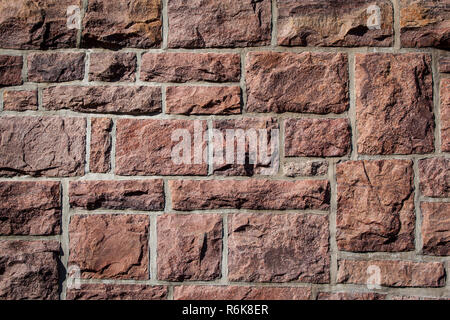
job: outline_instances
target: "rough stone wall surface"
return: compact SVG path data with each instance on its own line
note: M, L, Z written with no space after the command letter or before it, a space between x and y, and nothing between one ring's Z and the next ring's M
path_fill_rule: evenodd
M23 299L170 299L397 300L450 299L450 4L447 0L199 0L0 0L0 300ZM216 161L215 147L242 147L243 160L232 154L233 164ZM233 129L246 133L241 141L213 140L215 131L225 136ZM183 135L185 142L182 161L174 161L174 150ZM254 164L250 159L268 148L271 159ZM277 131L266 142L254 144L264 133Z

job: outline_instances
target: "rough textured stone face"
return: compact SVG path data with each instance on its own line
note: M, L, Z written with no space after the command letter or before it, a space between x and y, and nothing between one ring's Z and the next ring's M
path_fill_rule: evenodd
M272 209L276 210L289 209L310 209L327 210L329 207L329 183L326 181L315 181L311 180L293 181L259 180L228 180L224 181L216 180L170 180L169 185L172 196L172 203L173 209L187 211L199 209L223 209L227 208L236 209Z
M28 81L35 82L65 82L79 80L83 80L84 76L85 58L85 53L44 53L40 52L38 53L30 53L27 60L28 66Z
M67 22L68 18L67 11L69 6L77 6L81 8L82 0L16 0L12 1L8 0L0 0L0 34L2 35L0 43L0 48L15 49L39 49L62 48L75 48L78 29L68 29Z
M174 299L177 300L308 300L311 295L311 289L306 287L258 287L236 286L178 286L174 288Z
M338 292L334 293L328 292L320 292L319 294L318 292L317 300L385 300L386 296L386 295L374 293L360 293L356 292L352 293Z
M344 156L350 151L351 145L351 137L349 121L346 119L290 119L285 122L285 152L286 156L296 157L305 156L328 157Z
M324 161L307 161L298 163L292 162L284 164L284 173L287 177L310 176L322 176L328 174L328 162Z
M3 100L3 106L4 110L9 111L16 111L37 110L38 108L38 96L37 91L27 91L23 90L19 91L15 90L4 91Z
M421 204L422 216L422 234L423 250L426 254L442 256L450 256L450 203L438 203L424 202Z
M85 119L79 118L41 117L1 117L0 122L0 155L0 176L26 175L55 177L78 176L84 174L85 144L85 137L86 123Z
M23 299L30 300L58 300L58 255L60 247L59 243L55 241L0 241L0 268L2 276L0 279L0 300L19 300Z
M215 136L213 141L214 151L213 171L215 175L232 176L274 175L278 173L279 165L279 144L278 140L279 134L279 126L277 120L273 118L259 117L261 118L247 118L224 120L217 120L213 122L214 134ZM277 144L273 144L273 138ZM264 153L263 148L266 148Z
M450 152L450 79L442 79L441 84L440 98L441 102L441 147L442 151L446 152Z
M218 87L196 86L194 87L171 87L167 88L166 95L167 102L166 112L172 114L195 115L222 115L239 114L241 111L241 90L239 86L227 87Z
M400 11L401 43L403 47L435 47L445 49L450 49L450 8L447 0L400 0Z
M154 180L150 180L128 181L124 180L116 181L112 180L94 181L78 181L70 182L69 198L71 207L76 207L91 210L102 208L103 209L125 210L126 209L147 211L156 211L164 209L164 200L163 181L159 179Z
M422 195L429 197L446 198L450 198L450 159L442 158L432 158L428 159L419 160L420 187Z
M255 52L250 52L247 56L246 78L248 99L247 106L247 112L274 112L278 113L289 112L325 114L330 113L341 113L347 110L349 105L348 84L348 63L346 55L338 53L313 53L309 52L301 53Z
M369 277L374 273L371 270L380 270L379 285L387 287L442 287L445 283L445 273L444 264L437 262L420 262L388 260L380 261L369 261L341 260L339 263L337 278L337 283L358 284L367 284Z
M68 289L66 296L66 300L165 300L167 297L168 291L166 286L153 286L137 284L82 284L80 289Z
M288 282L292 281L318 283L328 283L330 279L329 270L330 264L329 251L329 244L328 217L321 215L309 215L287 214L280 215L260 214L237 214L229 217L228 262L229 280L234 281L257 282Z
M158 217L158 254L157 258L158 272L158 279L169 281L198 280L208 281L220 278L221 274L222 242L222 217L219 215L179 215L170 214Z
M60 110L67 109L78 112L97 113L132 114L147 115L161 112L162 108L161 99L161 88L148 86L90 86L86 87L78 86L62 86L60 87L51 87L43 90L43 108L50 110Z
M181 83L191 81L226 82L239 82L241 72L240 65L240 55L229 53L147 53L142 56L141 77L141 81L164 82L172 82Z
M428 54L417 53L401 54L387 54L374 53L370 54L356 54L356 104L358 137L358 152L362 154L398 154L427 153L434 151L433 89L432 91L431 58Z
M90 58L89 81L95 81L114 82L121 81L133 82L136 80L137 60L135 53L111 53L109 52L105 53L91 53Z
M198 48L221 47L247 47L266 45L270 44L271 34L271 0L261 0L257 1L249 0L224 0L220 1L208 0L195 0L191 1L177 0L169 0L168 5L169 33L168 45L172 48Z
M0 87L9 86L21 85L23 81L22 82L22 78L23 58L20 56L12 56L0 55Z
M106 279L124 279L145 280L149 278L148 255L148 236L149 220L148 216L142 215L78 215L72 216L69 227L70 245L70 252L68 266L74 265L80 267L81 278Z
M337 179L338 204L337 219L337 232L336 237L339 250L348 251L409 251L414 250L414 232L415 226L413 169L411 160L382 160L378 161L350 161L337 165Z
M116 174L129 176L134 175L207 175L207 164L202 157L203 151L206 150L206 141L200 141L195 147L195 131L200 138L206 134L206 121L174 120L148 120L120 119L117 121L116 156ZM177 146L180 146L181 151L177 153ZM187 148L182 148L184 144Z
M60 183L47 181L40 182L4 181L0 183L0 235L56 235L60 233L61 206Z
M300 0L277 0L278 8L278 44L286 46L343 46L347 47L360 46L391 46L393 42L393 7L391 2L386 0L377 1L359 0L341 0L335 1L312 0L308 1ZM370 8L375 5L379 7L379 16Z
M444 73L450 73L450 56L448 57L441 57L439 61L439 72Z
M83 21L82 45L89 48L94 47L99 47L111 49L117 49L125 47L130 48L152 48L160 46L162 39L161 28L162 24L161 17L161 0L88 0L88 5Z
M111 132L113 124L111 119L107 118L93 118L91 121L91 134L90 151L89 168L90 172L102 173L106 173L110 171L111 145L112 145L111 136Z

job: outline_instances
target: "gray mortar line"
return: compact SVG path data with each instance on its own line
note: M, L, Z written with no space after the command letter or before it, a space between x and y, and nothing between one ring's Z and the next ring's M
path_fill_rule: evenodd
M0 90L0 114L3 113L4 107L4 94L5 90L1 89Z
M69 183L67 178L61 180L62 190L62 229L60 243L62 250L63 254L60 258L66 272L62 284L61 300L65 300L67 291L67 276L69 252L69 225L70 219L69 206L70 208L69 201Z
M277 46L278 28L278 11L277 0L272 0L271 13L271 24L272 28L271 39L271 46L275 47Z
M400 5L398 0L390 0L393 4L393 16L394 22L393 26L394 36L394 50L400 50L401 48L401 41L400 34L401 36L400 17Z
M82 0L82 6L80 9L81 16L80 19L80 25L78 30L77 31L77 35L76 46L77 48L81 48L82 42L83 22L84 18L86 14L88 6L88 0Z
M168 0L162 0L162 22L163 20L162 29L162 48L163 50L168 48L168 39L169 29L168 10Z
M337 204L337 188L335 162L330 160L329 166L328 179L330 182L331 197L330 202L329 227L329 231L330 259L330 284L332 285L336 284L338 266L337 265L338 251L336 239L336 226Z

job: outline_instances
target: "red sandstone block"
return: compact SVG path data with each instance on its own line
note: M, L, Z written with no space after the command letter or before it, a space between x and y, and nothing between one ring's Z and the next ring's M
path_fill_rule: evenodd
M103 214L101 215L78 215L72 216L69 224L70 252L68 266L74 266L79 267L81 278L108 279L123 279L146 280L149 278L148 243L148 236L149 220L148 216L142 215L123 215Z

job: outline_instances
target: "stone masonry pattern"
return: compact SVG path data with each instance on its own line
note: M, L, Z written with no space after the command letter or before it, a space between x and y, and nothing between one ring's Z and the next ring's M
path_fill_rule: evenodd
M0 300L244 300L450 300L450 0L0 0ZM241 142L243 158L232 164L217 161L213 149L232 146L239 152L239 143L211 139L213 131L227 136L232 129L248 133ZM181 162L172 160L179 130L188 133L187 149L192 151ZM271 158L257 164L250 160L264 149L270 150ZM261 144L261 132L277 132Z

